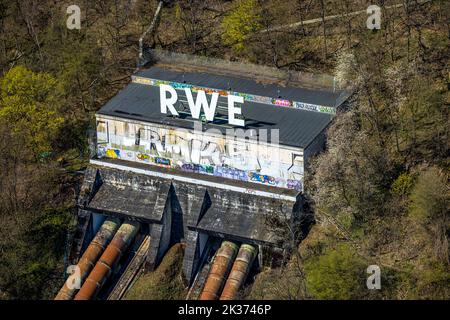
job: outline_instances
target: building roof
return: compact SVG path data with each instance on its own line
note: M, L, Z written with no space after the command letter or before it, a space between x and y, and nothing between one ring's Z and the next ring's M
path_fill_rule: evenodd
M234 75L221 75L198 71L190 71L173 69L156 65L149 69L138 71L135 76L142 78L153 79L171 82L184 83L195 86L228 91L232 91L261 96L286 99L303 103L336 108L338 104L343 103L343 91L337 92L315 89L309 89L291 86L284 86L279 83L263 83L243 77L238 77ZM268 138L270 142L270 129L279 129L279 138L280 144L294 147L306 148L327 126L331 122L333 115L328 113L304 110L290 107L285 107L245 100L242 108L242 112L246 125L245 129L268 129ZM193 129L195 119L192 119L188 113L184 114L180 113L180 117L174 117L160 112L160 96L158 86L133 82L129 84L99 110L98 114L142 121L189 129ZM219 96L215 121L203 125L203 129L215 128L223 132L230 127L227 118L227 97ZM178 103L187 105L183 89L177 89L178 95ZM178 105L174 106L179 110ZM193 93L195 99L196 93Z
M337 100L342 91L335 92L324 90L302 88L297 86L283 85L281 83L261 78L259 80L246 78L242 76L215 74L198 71L179 70L156 65L148 69L139 71L136 75L141 77L182 83L184 82L190 84L222 90L230 90L238 92L271 97L275 98L279 97L285 99L299 101L312 104L335 107Z

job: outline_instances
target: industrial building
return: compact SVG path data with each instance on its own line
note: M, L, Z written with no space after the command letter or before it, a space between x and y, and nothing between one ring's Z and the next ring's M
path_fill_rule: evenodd
M325 131L336 113L346 101L348 94L331 86L326 87L315 78L300 77L267 68L154 52L151 62L136 72L128 85L102 107L96 114L96 156L92 158L85 174L78 201L78 228L73 241L72 260L79 266L81 277L81 290L71 289L66 284L58 295L57 299L120 299L141 271L152 271L159 263L170 246L180 242L185 244L183 279L190 288L188 299L237 299L239 289L245 284L247 275L265 264L274 265L284 253L286 235L268 222L275 217L291 223L302 220L304 183L310 158L325 147Z

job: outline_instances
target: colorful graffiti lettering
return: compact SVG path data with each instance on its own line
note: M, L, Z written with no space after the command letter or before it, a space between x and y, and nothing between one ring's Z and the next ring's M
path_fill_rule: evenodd
M133 160L131 161L135 160L135 153L133 151L129 151L125 150L126 151L121 152L121 159L126 160Z
M321 106L319 108L320 113L321 112L326 113L330 113L334 114L336 110L334 109L336 108Z
M200 165L199 168L199 173L210 174L214 174L214 167L209 165Z
M302 189L302 185L301 181L297 180L287 179L287 183L286 184L287 188L292 189L299 191L303 190Z
M150 160L150 155L142 153L138 153L137 156L138 160L146 162L149 162Z
M289 100L281 99L273 99L272 102L274 105L287 107L291 106L291 102Z
M123 160L136 161L162 167L176 169L183 171L210 175L252 183L259 183L302 191L302 184L303 176L303 168L302 155L297 155L301 159L295 162L292 156L295 150L288 150L275 161L271 156L275 149L269 149L261 148L257 145L249 145L252 147L240 150L233 142L228 142L214 137L206 139L183 131L179 132L151 126L140 128L139 146L129 145L130 137L126 136L127 133L111 134L111 140L115 144L97 145L97 152L100 157L119 158ZM118 126L114 123L109 123L110 127Z
M196 168L194 164L188 163L184 163L183 165L182 163L182 167L181 165L182 170L189 172L196 172Z
M275 178L271 176L260 174L256 172L249 172L231 167L223 166L217 166L202 164L187 163L177 164L170 159L161 157L157 157L143 153L137 153L136 158L141 161L148 163L152 163L161 166L169 168L176 168L186 172L191 172L210 175L247 182L247 181L278 186L301 191L302 189L302 183L300 180ZM107 149L103 147L98 147L98 154L106 154L107 157L116 159L121 157L122 152L128 157L132 157L132 153L117 149Z
M155 163L161 165L166 166L170 166L171 164L171 163L170 159L158 157L155 157L154 160Z
M107 149L106 154L107 157L115 159L120 158L120 150L116 149Z
M102 157L106 156L106 148L103 146L98 145L97 149L97 153L98 157Z
M275 185L276 183L276 182L275 178L270 176L264 175L262 175L258 173L250 172L249 175L251 181L263 183L267 183L271 185Z
M218 166L214 168L214 175L217 176L222 177L239 180L244 181L248 181L248 179L247 175L245 171L229 167L219 166Z

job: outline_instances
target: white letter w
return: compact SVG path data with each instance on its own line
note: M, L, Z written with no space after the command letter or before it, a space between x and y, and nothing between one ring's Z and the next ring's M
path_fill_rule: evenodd
M189 88L185 88L185 90L190 110L193 118L198 120L200 116L200 111L202 107L204 111L206 119L209 121L213 121L214 119L215 111L217 104L219 94L216 92L212 93L211 103L209 106L207 100L205 91L198 89L197 98L194 104L194 102L191 90Z

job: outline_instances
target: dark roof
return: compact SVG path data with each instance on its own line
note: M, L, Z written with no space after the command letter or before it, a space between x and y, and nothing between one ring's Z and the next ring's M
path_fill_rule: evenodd
M163 223L163 214L170 211L164 209L168 203L166 199L170 196L171 185L175 194L174 200L180 205L184 224L191 228L214 234L221 234L229 238L238 238L258 242L275 244L282 237L273 226L267 223L267 219L280 216L284 218L289 217L292 213L295 201L277 199L212 187L206 187L191 183L178 181L99 166L89 165L85 173L82 190L91 190L84 195L85 200L83 208L121 217L125 216L144 221L158 224ZM209 194L210 206L204 206L205 198L205 190ZM99 178L97 187L93 187L97 180L97 173Z
M282 240L283 235L276 231L275 227L268 222L270 218L282 216L284 205L292 211L294 202L290 202L258 196L251 195L239 192L214 188L207 188L211 201L211 205L194 228L211 233L220 233L244 239L250 239L258 241L277 243L276 242Z
M269 97L286 99L306 103L331 107L336 106L336 102L342 92L340 91L336 92L314 89L308 89L291 86L283 86L279 84L258 82L258 81L235 76L213 74L196 71L180 71L154 66L149 69L139 71L136 75L142 77L181 83L185 82L189 84L223 90L239 92Z
M280 144L304 148L308 146L316 136L322 132L330 122L334 115L330 114L275 106L245 101L242 110L243 115L246 120L246 129L268 129L268 138L270 142L270 129L279 129L279 138ZM168 116L160 112L159 93L158 87L135 83L130 83L114 97L105 104L98 112L98 114L118 117L156 123L189 129L194 129L194 123L192 119L188 117L184 119ZM223 119L223 124L218 123L214 124L209 123L203 126L204 129L215 128L224 132L229 127L227 121ZM226 98L220 96L219 100L218 109L226 102Z

